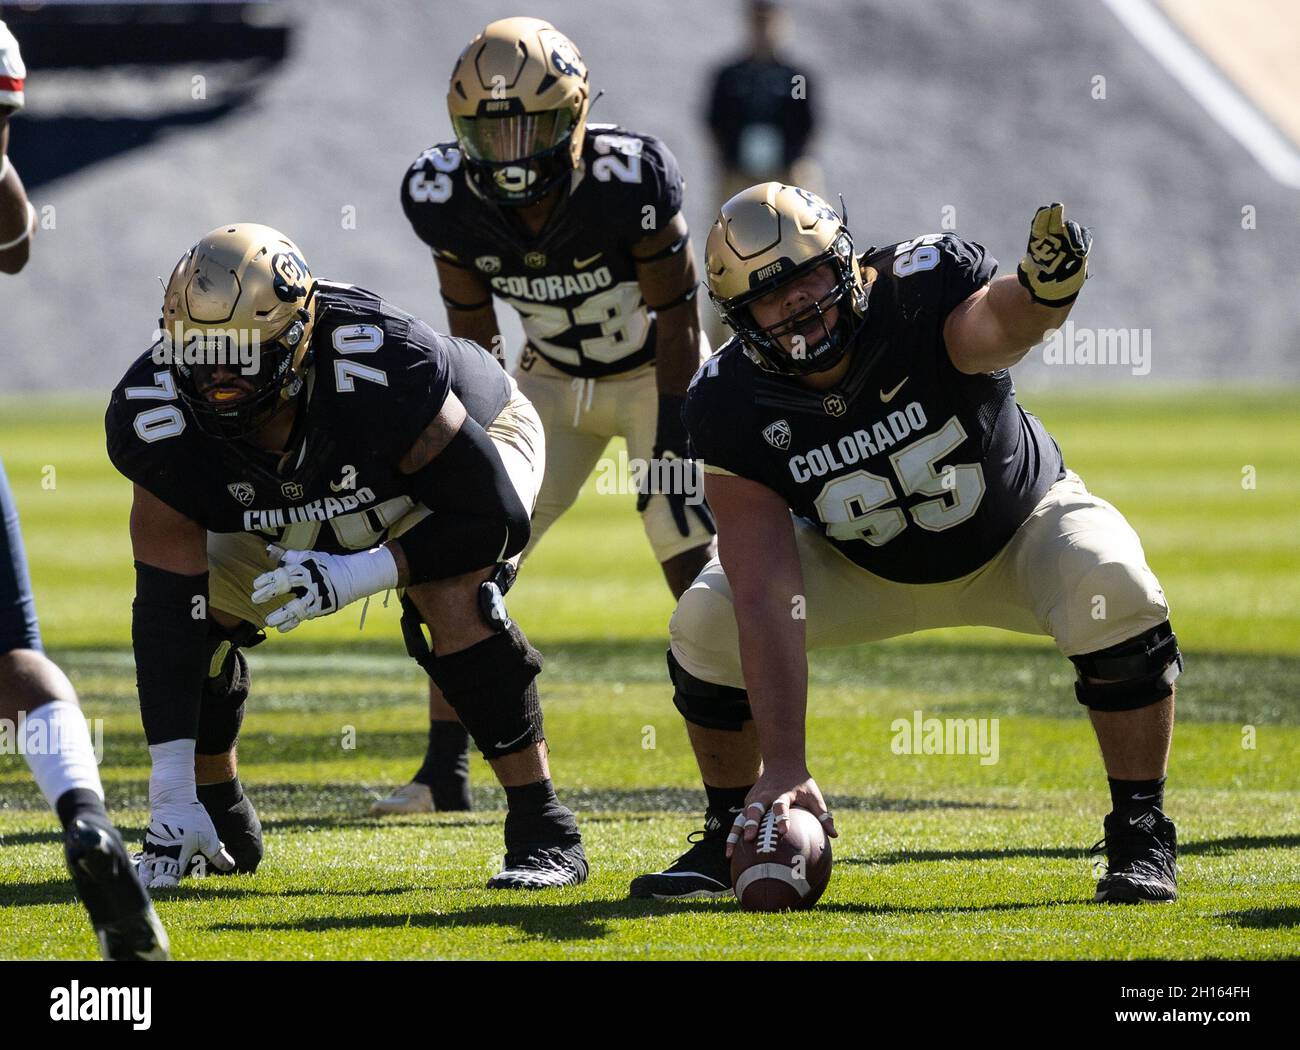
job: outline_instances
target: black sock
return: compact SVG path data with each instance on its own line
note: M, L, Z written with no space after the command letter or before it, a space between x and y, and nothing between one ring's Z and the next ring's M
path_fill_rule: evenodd
M535 843L558 844L564 842L577 842L581 839L574 814L559 802L549 778L532 784L505 788L508 810L505 823L505 839L508 851L516 846Z
M257 870L264 853L261 824L251 801L245 797L240 780L238 776L227 782L197 786L197 798L213 820L213 825L235 863L234 873L251 873Z
M458 721L431 721L425 761L414 779L430 787L435 807L439 811L466 811L472 809L469 788L470 740L468 733Z
M103 800L93 791L85 788L72 788L61 794L56 800L55 806L57 815L66 832L75 818L84 815L102 816L107 821L107 815Z
M706 831L718 831L727 832L741 808L752 786L720 788L704 784L707 799L706 820Z
M1116 813L1128 813L1156 808L1163 810L1163 794L1166 777L1150 780L1120 780L1108 778L1112 802L1112 810Z
M469 786L469 734L459 722L436 720L430 722L426 754L422 765L413 778L414 781L428 786L431 790L435 807L438 811L463 811L471 809Z
M223 812L229 809L243 799L243 789L239 779L236 775L232 780L220 783L198 785L196 789L197 798L210 813Z

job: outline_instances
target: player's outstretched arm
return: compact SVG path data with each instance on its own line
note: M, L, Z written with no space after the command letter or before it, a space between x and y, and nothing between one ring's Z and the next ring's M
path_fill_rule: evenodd
M767 487L745 478L706 473L706 495L719 524L719 555L732 590L743 672L764 766L736 822L728 848L740 837L753 840L765 810L773 807L780 827L790 806L798 804L820 817L828 812L820 792L807 767L805 751L805 724L807 693L807 665L803 608L803 578L788 503ZM835 834L829 815L823 821L829 834Z
M491 289L475 272L435 257L441 295L447 315L450 332L453 336L474 341L494 355L505 366L504 350L493 306Z
M17 171L9 161L7 153L9 133L8 123L11 107L0 106L0 273L16 274L25 266L30 256L31 241L36 229L36 216Z
M207 673L206 660L209 619L206 530L137 484L129 523L136 568L136 595L132 609L132 636L142 720L152 762L149 786L151 823L145 834L140 869L141 881L150 888L176 885L187 872L192 855L202 853L217 869L228 870L234 866L197 794L194 763L203 682Z
M1086 228L1066 218L1061 203L1039 207L1032 224L1027 249L1015 275L997 278L954 308L944 323L944 339L955 368L967 374L988 373L1013 366L1051 329L1063 324L1087 276L1092 236Z

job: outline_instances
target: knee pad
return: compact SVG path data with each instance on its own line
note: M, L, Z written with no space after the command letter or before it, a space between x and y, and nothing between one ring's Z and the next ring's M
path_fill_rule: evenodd
M1173 684L1183 669L1183 659L1170 623L1166 621L1136 637L1097 652L1070 657L1078 672L1075 688L1078 702L1094 710L1122 711L1139 709L1162 701L1172 693ZM1087 679L1106 679L1100 683Z
M199 721L196 739L196 753L208 755L224 754L235 744L242 724L245 705L251 686L251 677L247 662L239 647L251 647L266 639L264 633L244 622L229 632L212 621L209 639L209 661L200 703Z
M695 677L680 666L670 649L667 653L669 675L674 687L673 704L687 721L705 728L738 731L742 729L745 722L753 718L746 690L709 683Z
M516 624L511 623L509 627L462 651L438 657L431 653L419 660L438 687L485 758L494 759L520 751L543 738L543 723L538 691L535 681L543 666L541 654L532 646Z

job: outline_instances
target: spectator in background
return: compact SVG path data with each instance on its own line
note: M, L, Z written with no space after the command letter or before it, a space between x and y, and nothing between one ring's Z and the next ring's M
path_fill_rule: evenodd
M750 185L775 180L821 193L821 176L807 152L816 126L808 75L782 58L781 46L786 20L777 0L747 0L749 44L746 55L719 68L714 76L706 119L718 157L717 207ZM715 348L730 335L713 310L705 310L703 320L711 343Z
M815 124L807 74L785 61L780 51L786 23L777 0L748 0L749 46L745 56L720 68L715 75L708 110L708 125L720 158L719 205L749 185L772 180L808 187L810 182L807 155Z

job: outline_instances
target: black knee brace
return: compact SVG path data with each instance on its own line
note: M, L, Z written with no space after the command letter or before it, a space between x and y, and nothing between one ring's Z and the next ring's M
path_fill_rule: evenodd
M1172 693L1173 684L1183 669L1183 659L1170 623L1166 621L1136 637L1098 652L1070 657L1078 672L1075 688L1078 702L1092 709L1104 711L1123 711L1139 709L1162 701ZM1088 679L1105 679L1099 683Z
M669 675L674 687L673 704L687 721L705 728L738 731L742 729L745 722L753 718L746 690L701 681L681 667L670 649L667 653Z
M237 740L251 683L249 668L240 648L254 646L265 640L265 633L244 622L228 631L210 619L207 673L202 691L196 743L196 754L216 755L228 752Z
M513 621L483 641L455 653L437 657L426 643L419 615L410 599L404 596L402 626L408 652L434 681L485 758L494 759L518 752L543 738L543 721L535 678L542 668L543 658Z

